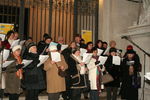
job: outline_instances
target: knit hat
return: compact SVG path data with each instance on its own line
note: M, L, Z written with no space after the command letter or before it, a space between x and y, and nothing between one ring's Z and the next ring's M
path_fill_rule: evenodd
M117 52L117 49L115 48L110 48L109 53L113 52Z
M127 52L125 53L130 54L135 54L137 53L133 50L127 50Z
M33 42L32 42L28 44L27 46L28 52L29 50L32 46L36 46L37 45Z
M12 48L12 52L16 52L15 51L20 49L21 50L22 49L21 45L17 45Z
M126 49L127 50L133 50L133 46L132 45L128 45Z

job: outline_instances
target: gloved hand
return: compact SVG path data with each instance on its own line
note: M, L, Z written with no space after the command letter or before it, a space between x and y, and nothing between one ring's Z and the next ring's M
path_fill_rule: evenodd
M3 70L1 71L6 71L6 67L1 69Z
M24 65L25 64L18 64L16 67L17 70L22 68Z
M96 61L95 64L96 65L100 63L100 61Z

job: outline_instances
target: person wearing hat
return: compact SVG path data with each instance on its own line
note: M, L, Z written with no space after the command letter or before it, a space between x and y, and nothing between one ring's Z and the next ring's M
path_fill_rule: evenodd
M106 61L104 65L105 67L107 72L113 77L114 81L110 82L106 84L105 83L107 95L107 100L117 100L117 93L118 89L120 86L120 72L121 66L119 65L114 65L113 62L113 56L116 56L117 54L117 49L115 48L110 48L109 53L108 59Z
M39 56L37 52L37 48L35 43L33 41L31 44L30 42L27 48L28 48L28 53L26 55L25 59L28 60L34 60L30 63L32 64L30 64L24 68L24 77L23 84L24 82L24 87L26 90L25 100L38 100L38 96L40 91L44 89L45 89L46 86L45 83L42 71L42 67L38 67L36 66L40 63L39 58Z
M23 76L22 75L22 70L21 68L25 65L23 64L22 63L22 59L20 55L21 53L21 46L19 45L17 45L12 48L12 53L8 59L6 60L9 61L13 61L14 59L14 62L7 66L6 71L6 87L4 91L9 94L9 100L18 100L19 98L20 93L22 92L21 85L21 80Z
M140 88L140 82L141 84L140 80L139 71L140 63L137 59L136 57L136 53L133 49L129 49L128 51L127 49L126 56L123 60L121 72L122 73L121 77L122 75L122 80L121 93L121 97L122 99L133 100L138 100L138 88Z
M59 96L61 92L66 91L65 76L63 76L58 72L65 72L65 71L68 67L63 56L63 55L60 54L61 61L59 61L57 62L52 60L51 52L52 53L57 53L55 52L60 53L57 50L57 46L53 45L52 44L49 48L50 52L49 50L49 56L48 60L44 63L44 69L46 72L47 86L48 100L59 100Z

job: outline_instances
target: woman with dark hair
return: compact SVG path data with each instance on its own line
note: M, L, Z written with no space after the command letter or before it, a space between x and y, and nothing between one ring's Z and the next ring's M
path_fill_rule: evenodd
M19 100L20 93L22 92L21 85L21 80L23 77L22 73L22 69L21 68L25 65L23 64L22 63L22 59L20 55L21 53L21 46L19 45L15 46L12 48L12 55L6 60L10 61L14 60L14 62L7 67L6 72L6 84L5 93L8 93L9 95L9 100Z
M93 43L94 42L88 42L86 45L87 53L92 53Z
M29 60L33 60L33 62L29 65L24 68L24 85L27 92L26 93L25 100L38 100L38 96L40 91L43 89L45 89L46 86L45 85L44 77L43 76L42 69L41 67L37 67L38 63L40 62L39 60L39 56L37 52L37 48L35 43L34 45L33 41L32 43L29 43L28 48L28 54L27 52L26 57L25 59Z
M6 49L10 49L12 42L13 44L14 38L14 31L11 30L7 32L5 39L2 43L2 46Z
M72 93L71 100L81 100L81 89L86 88L85 78L85 74L81 74L81 68L85 67L84 65L86 64L82 63L82 62L80 54L80 50L78 49L74 49L72 53L68 60L68 64L69 66L68 70L70 77L71 81L71 85Z
M101 40L97 40L95 44L95 47L99 49L103 49L103 41Z
M122 80L121 93L121 97L122 99L131 100L138 100L138 88L140 88L141 82L139 72L140 63L139 60L136 56L136 52L132 49L131 50L127 50L126 55L126 56L123 61L122 66Z

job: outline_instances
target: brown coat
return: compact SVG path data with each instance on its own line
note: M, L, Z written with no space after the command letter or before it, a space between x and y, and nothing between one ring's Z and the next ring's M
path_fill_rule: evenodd
M16 59L12 58L7 59L10 60L14 60L14 62L7 67L6 72L6 84L5 93L16 94L20 94L22 92L21 85L21 81L16 75L16 70L17 72L16 65Z
M60 93L58 92L66 91L66 89L65 78L58 75L58 68L57 68L56 64L52 64L51 62L51 58L49 58L44 64L44 70L46 71L47 83L47 92L50 93ZM63 56L61 54L61 61L56 63L58 64L57 65L60 66L64 66L66 70L68 67Z

